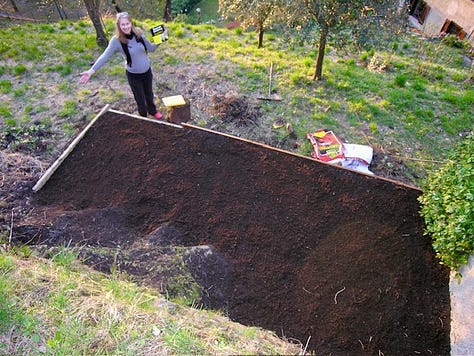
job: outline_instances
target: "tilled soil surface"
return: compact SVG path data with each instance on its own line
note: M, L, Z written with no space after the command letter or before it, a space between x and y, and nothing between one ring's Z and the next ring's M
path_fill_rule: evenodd
M225 310L232 320L273 330L284 337L297 339L319 355L448 355L450 351L450 322L449 271L437 263L428 238L423 236L423 222L418 213L420 191L409 186L321 163L314 160L190 126L179 127L109 111L102 115L43 187L29 198L31 212L14 226L14 239L50 246L65 245L80 247L86 262L103 271L118 267L141 282L169 292L181 274L183 287L199 286L199 303L207 307Z

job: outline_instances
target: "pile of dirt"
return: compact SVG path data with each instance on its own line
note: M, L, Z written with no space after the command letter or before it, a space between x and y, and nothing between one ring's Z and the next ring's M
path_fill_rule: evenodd
M166 290L171 287L169 279L183 275L182 283L191 289L198 284L199 302L207 307L225 310L231 319L249 325L258 325L288 337L298 339L318 354L383 354L388 355L427 354L447 355L450 349L450 322L449 271L438 264L428 238L423 236L423 223L419 215L419 190L381 178L364 175L303 157L189 126L179 127L109 111L96 122L43 188L30 197L31 213L13 226L16 240L51 246L64 245L81 247L87 262L104 272L117 265L141 282Z
M373 157L372 161L370 165L370 170L377 175L383 177L399 182L407 184L413 184L410 178L413 174L405 164L403 159L379 149L377 147L373 147Z
M226 95L222 96L216 95L211 98L210 112L215 115L224 122L232 122L238 127L251 125L256 123L261 116L260 108L251 104L247 98L237 95Z

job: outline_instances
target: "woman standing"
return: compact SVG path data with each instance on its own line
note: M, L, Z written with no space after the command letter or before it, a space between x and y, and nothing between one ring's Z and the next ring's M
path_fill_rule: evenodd
M126 12L122 12L117 14L115 30L115 34L109 43L106 49L88 71L80 73L80 83L87 83L92 75L106 63L114 52L120 52L126 61L125 65L127 78L137 104L139 114L145 118L149 114L157 119L161 119L164 115L157 111L154 101L154 97L152 85L153 81L153 76L147 51L154 52L158 46L150 42L144 35L142 30L134 26L131 16ZM166 36L166 32L162 35Z

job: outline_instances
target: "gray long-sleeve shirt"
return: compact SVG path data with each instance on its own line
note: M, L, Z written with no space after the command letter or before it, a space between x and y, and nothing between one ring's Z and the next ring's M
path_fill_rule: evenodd
M144 47L141 43L136 40L135 36L129 40L127 45L132 59L131 66L127 65L126 60L126 56L119 40L114 36L110 41L106 49L105 50L96 61L91 68L92 70L96 71L104 65L115 52L119 52L125 60L126 71L137 74L144 73L150 68L150 60ZM152 43L142 34L143 39L148 52L154 52L158 46L158 45Z

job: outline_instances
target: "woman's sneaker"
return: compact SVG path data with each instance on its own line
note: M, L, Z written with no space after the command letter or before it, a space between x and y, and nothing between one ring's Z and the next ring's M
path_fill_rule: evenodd
M155 119L160 120L164 117L163 116L162 113L158 112L156 112L153 116Z

